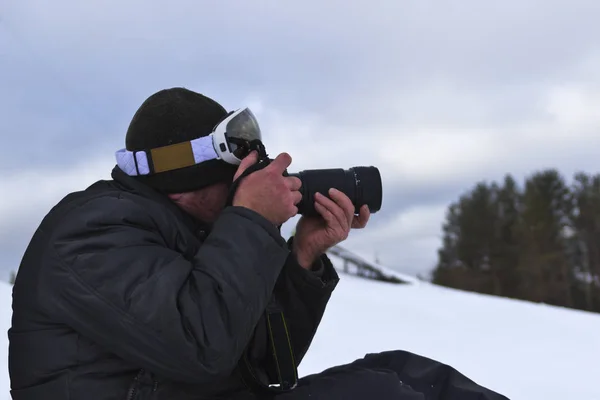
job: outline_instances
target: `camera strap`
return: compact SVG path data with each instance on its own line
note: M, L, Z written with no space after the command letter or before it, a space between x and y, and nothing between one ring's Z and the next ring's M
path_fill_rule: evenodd
M254 172L264 168L269 165L271 161L268 157L264 144L260 140L256 139L256 140L246 142L246 146L251 150L249 151L256 150L258 153L258 162L252 165L243 172L232 184L229 191L226 203L226 207L232 205L234 197L241 182L243 178Z
M277 382L264 382L253 366L248 356L248 349L245 350L238 364L238 369L245 384L251 389L266 397L270 397L277 393L287 392L294 389L298 382L298 375L289 332L283 310L275 299L271 300L264 314L268 333L268 344L277 374ZM259 140L254 140L246 143L249 148L258 152L258 162L246 169L232 184L229 190L226 206L231 206L236 192L242 179L252 173L268 166L271 161L268 157L263 143Z
M297 386L298 380L298 374L290 338L290 334L288 329L283 311L273 299L265 312L265 316L268 336L268 343L277 377L277 382L266 382L259 377L265 375L256 371L249 359L248 354L248 349L245 350L238 365L238 369L244 382L250 389L264 397L271 398L276 394L291 391Z

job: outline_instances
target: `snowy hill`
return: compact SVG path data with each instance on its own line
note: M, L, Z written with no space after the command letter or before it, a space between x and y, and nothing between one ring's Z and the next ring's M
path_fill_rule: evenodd
M376 282L341 274L341 281L332 298L316 338L300 369L302 375L317 372L336 364L351 362L367 353L398 349L407 350L448 363L474 380L515 400L600 400L600 387L598 380L600 353L600 315L449 289L415 280L410 286ZM341 272L341 260L331 258Z
M600 400L600 386L598 382L598 365L600 358L600 315L474 294L443 288L413 279L409 284L396 284L371 281L341 273L341 281L333 296L319 331L300 369L301 375L318 372L336 364L350 362L368 353L396 349L408 350L449 363L476 381L506 395L512 400ZM5 333L10 325L11 307L11 287L7 284L0 284L0 327ZM7 362L0 364L0 399L10 399ZM342 272L341 260L331 257ZM4 344L2 358L6 360L7 352Z

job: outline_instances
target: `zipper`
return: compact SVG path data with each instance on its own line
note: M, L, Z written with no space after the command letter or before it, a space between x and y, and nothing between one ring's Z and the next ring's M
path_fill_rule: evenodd
M138 385L140 377L145 373L145 369L140 369L134 379L128 391L128 396L127 394L126 400L133 400L138 391ZM153 387L152 392L156 392L158 388L158 381L155 379L153 379Z
M144 372L144 369L141 369L134 378L134 380L131 385L127 395L126 400L133 400L137 392L138 384L140 377Z

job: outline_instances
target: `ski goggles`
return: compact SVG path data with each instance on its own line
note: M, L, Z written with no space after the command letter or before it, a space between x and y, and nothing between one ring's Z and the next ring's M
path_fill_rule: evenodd
M210 160L219 159L233 165L239 165L242 159L250 153L254 142L262 140L261 132L256 118L249 108L243 108L231 113L213 129L209 135L192 140L147 150L135 151L130 151L124 148L119 150L115 153L117 164L122 171L131 176L142 175L148 175L187 167Z

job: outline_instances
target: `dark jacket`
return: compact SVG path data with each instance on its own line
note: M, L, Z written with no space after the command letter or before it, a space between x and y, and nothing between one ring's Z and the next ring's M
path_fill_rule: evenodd
M51 210L42 222L25 253L14 285L12 326L9 332L9 365L12 395L15 400L209 399L226 398L248 392L237 370L238 361L246 348L251 348L257 366L264 365L262 373L273 376L263 311L272 298L277 298L286 316L296 363L300 364L317 329L330 296L339 279L328 258L324 254L311 272L301 268L290 252L290 243L282 238L277 228L257 213L241 207L227 207L212 226L199 224L164 197L114 168L111 181L99 181L84 191L70 194Z

